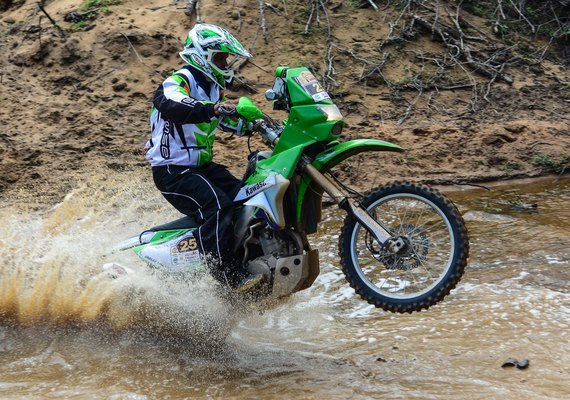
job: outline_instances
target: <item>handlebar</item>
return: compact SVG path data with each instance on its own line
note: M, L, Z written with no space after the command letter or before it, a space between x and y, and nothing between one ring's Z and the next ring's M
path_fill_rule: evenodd
M254 122L254 129L258 131L262 137L270 146L274 146L277 142L283 129L281 126L277 127L273 127L268 125L265 120L261 119Z
M241 97L236 108L227 108L222 105L222 103L218 106L217 111L220 116L228 117L235 121L239 120L245 122L243 123L251 124L247 131L251 132L255 131L259 132L265 142L273 147L277 142L283 130L283 126L262 112L252 103L250 99Z

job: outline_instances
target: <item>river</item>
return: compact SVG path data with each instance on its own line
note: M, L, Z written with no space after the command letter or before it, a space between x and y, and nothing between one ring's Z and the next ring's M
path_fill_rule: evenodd
M353 293L340 272L337 250L342 214L337 208L326 209L323 227L312 242L320 251L322 272L314 286L267 310L237 313L213 292L207 280L190 285L142 274L109 281L100 271L104 264L117 263L137 269L140 265L133 255L111 251L113 245L143 228L141 215L150 227L176 216L145 181L107 179L83 183L52 209L6 204L0 211L4 233L1 239L0 296L0 398L5 399L360 399L570 399L570 180L544 180L448 193L464 215L471 237L471 258L462 281L443 302L417 314L395 315L369 306ZM510 358L529 361L529 368L501 367ZM220 344L220 336L227 334L226 344Z

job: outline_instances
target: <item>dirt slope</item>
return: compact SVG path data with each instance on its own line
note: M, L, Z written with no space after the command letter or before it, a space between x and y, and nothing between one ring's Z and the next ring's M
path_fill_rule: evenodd
M437 66L447 53L445 46L417 23L411 36L387 42L402 11L390 6L377 10L360 8L348 0L325 1L326 9L314 9L310 25L307 1L281 1L265 9L267 33L261 32L258 1L237 0L233 2L212 0L200 2L199 14L202 21L222 25L235 34L254 54L253 62L241 70L242 82L230 96L250 95L268 114L272 112L262 93L272 85L274 68L279 65L309 65L323 80L347 119L346 138L371 137L392 141L408 149L403 155L360 158L344 168L346 175L357 176L364 185L396 179L436 182L472 182L564 172L570 153L570 92L568 68L551 61L506 63L504 72L513 82L486 77L464 64ZM20 191L42 191L56 201L75 185L78 175L97 169L124 173L147 168L139 152L148 137L148 114L152 93L163 77L182 64L178 54L183 39L196 19L185 14L186 1L171 0L125 0L116 5L98 8L95 18L80 22L65 22L65 18L71 11L87 14L79 8L84 0L55 0L43 2L46 11L65 32L65 37L38 8L36 0L1 0L0 5L0 194L6 199ZM215 160L227 163L236 174L241 174L248 150L244 140L221 135ZM513 49L499 41L484 20L462 11L462 15L485 48L506 49L512 58Z

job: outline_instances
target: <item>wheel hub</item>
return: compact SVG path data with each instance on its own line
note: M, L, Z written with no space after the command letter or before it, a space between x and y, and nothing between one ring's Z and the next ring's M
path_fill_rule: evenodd
M366 238L367 247L375 259L379 261L388 269L410 270L418 267L426 258L429 252L429 240L424 232L418 227L411 225L403 225L398 228L399 234L394 236L387 241L384 246L379 246L372 236L367 231Z

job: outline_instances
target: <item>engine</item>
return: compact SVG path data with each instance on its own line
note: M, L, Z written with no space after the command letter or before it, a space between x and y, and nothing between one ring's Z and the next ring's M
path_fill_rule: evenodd
M319 273L318 258L318 250L311 250L304 254L303 247L303 241L301 235L291 230L274 231L267 227L263 221L251 227L252 235L243 243L248 249L249 260L247 264L247 269L255 273L262 273L266 275L271 283L272 297L283 297L310 286ZM254 252L258 252L255 257Z

